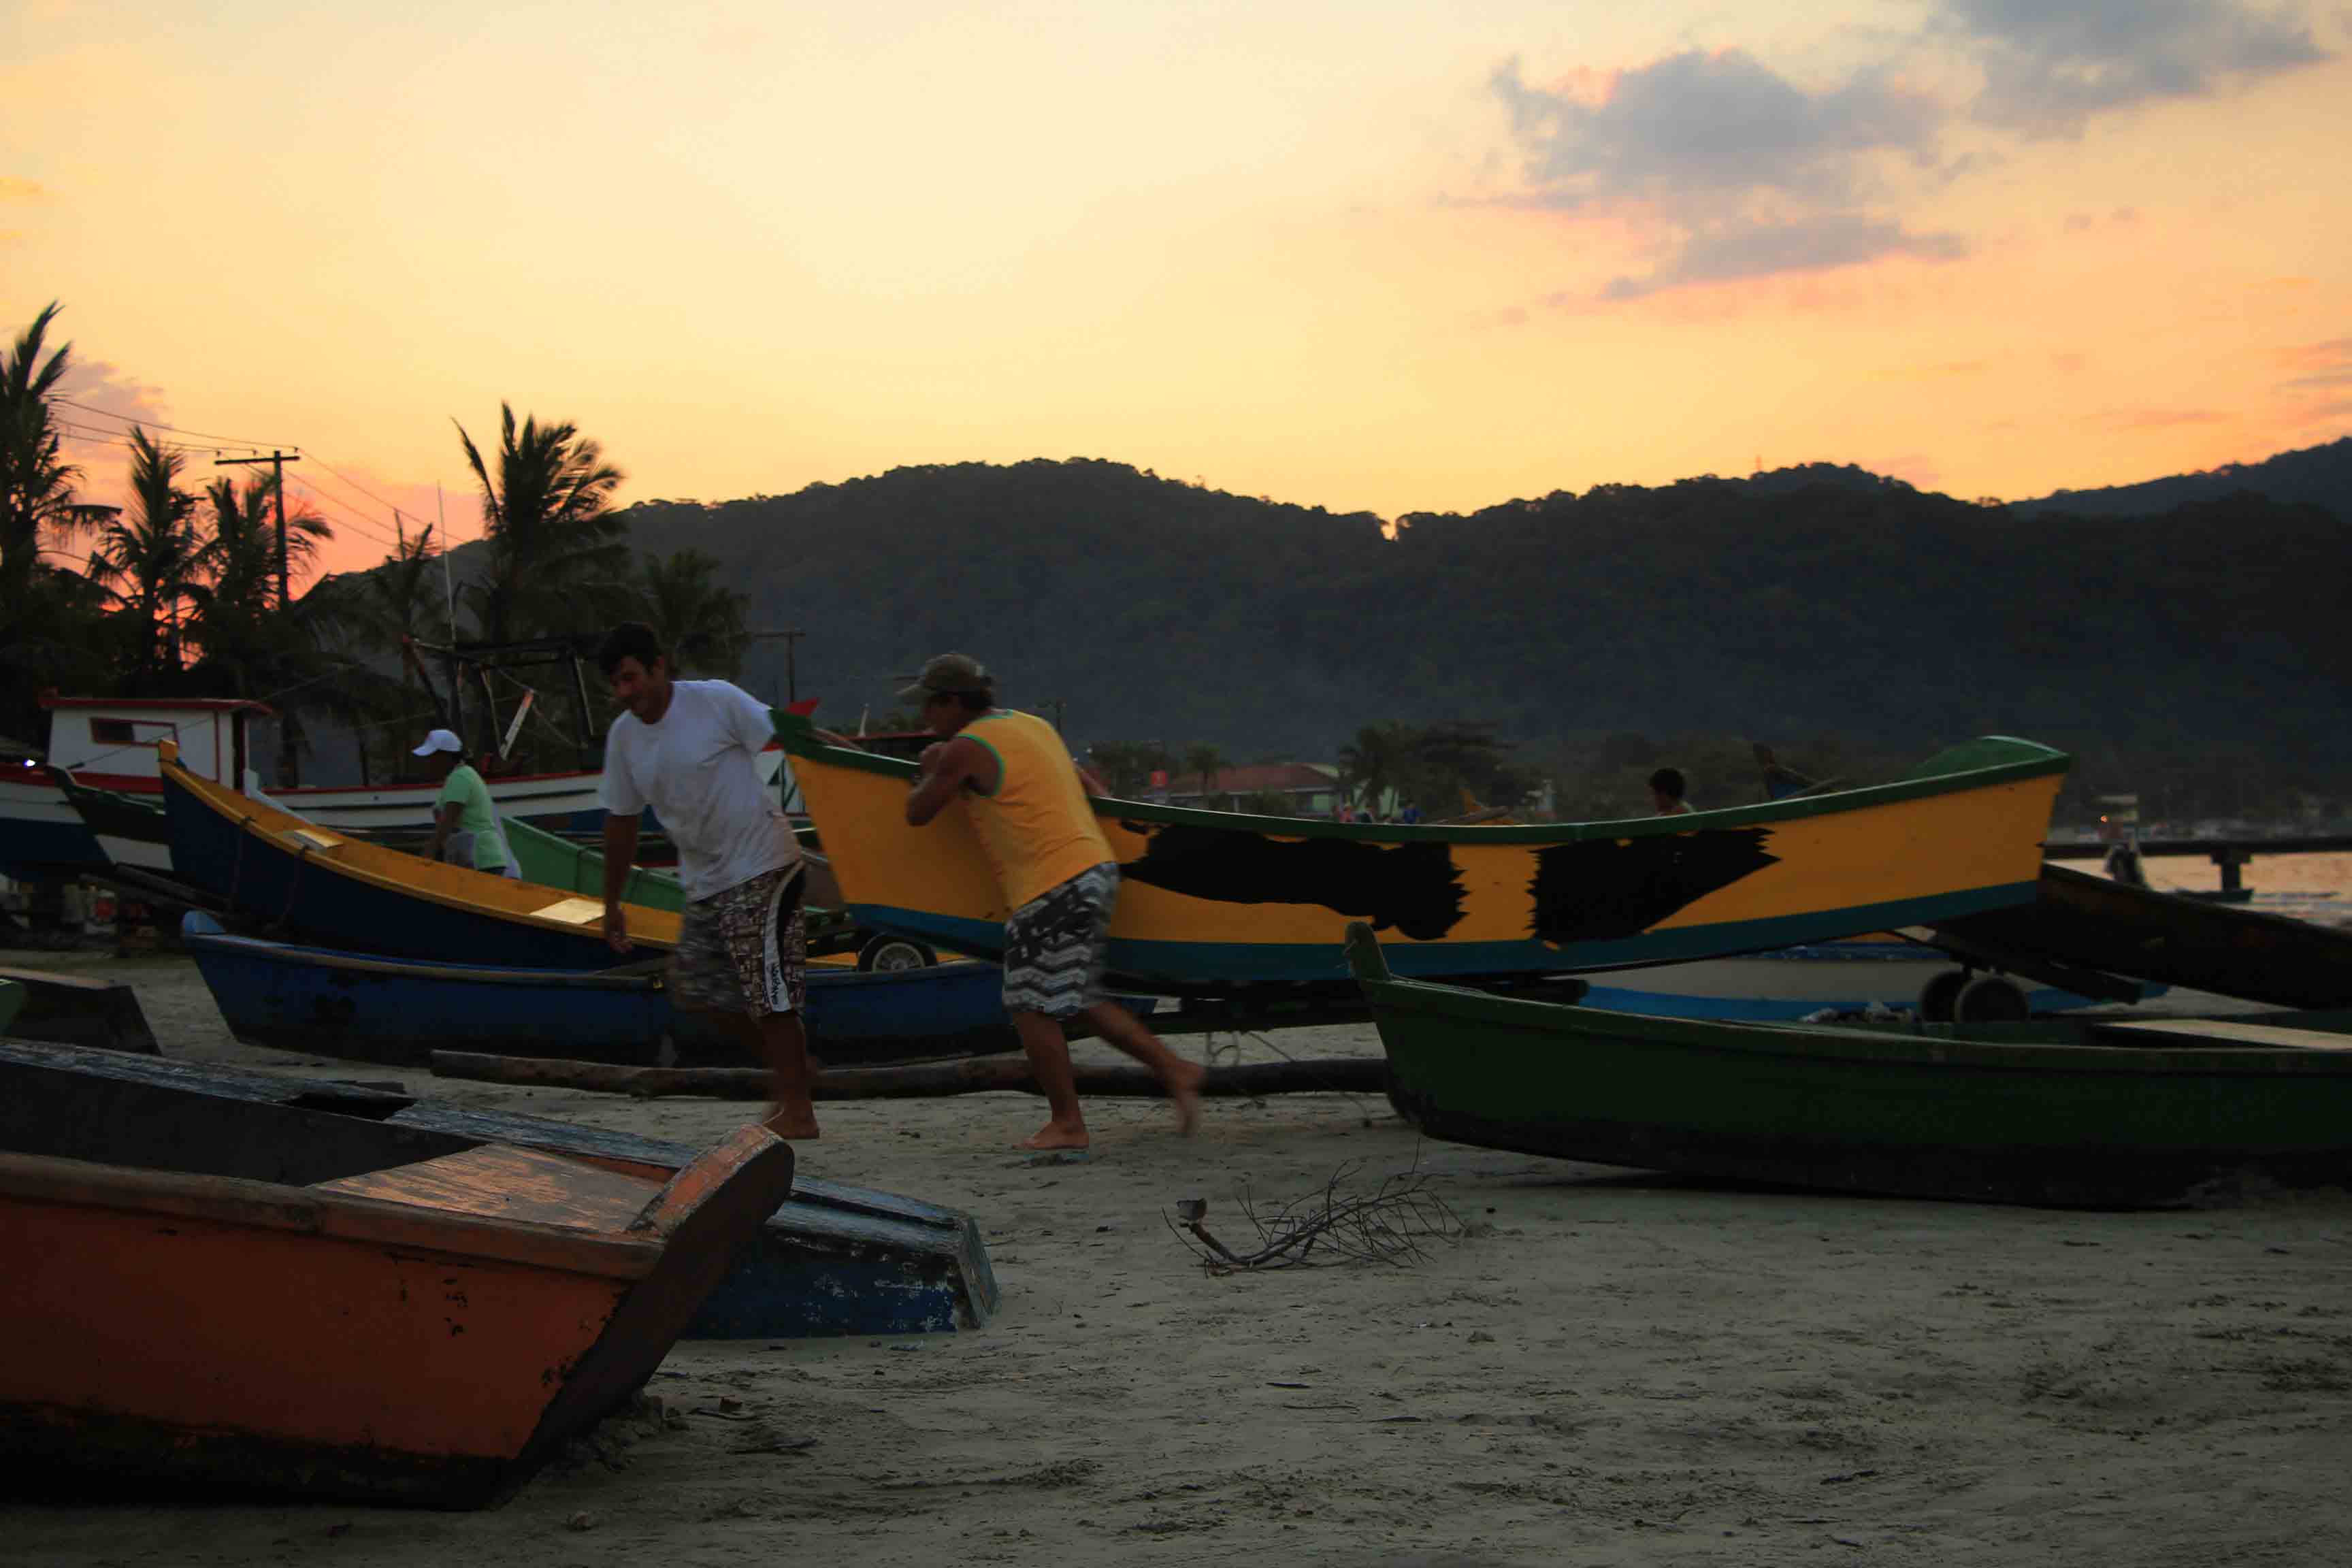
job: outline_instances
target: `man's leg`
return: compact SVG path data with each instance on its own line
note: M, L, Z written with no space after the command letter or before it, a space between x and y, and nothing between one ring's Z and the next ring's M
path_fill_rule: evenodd
M1175 1054L1133 1013L1113 1002L1100 1001L1089 1005L1079 1016L1100 1037L1118 1049L1150 1068L1160 1079L1176 1112L1180 1133L1189 1136L1198 1128L1199 1089L1206 1075L1205 1068ZM1066 1047L1063 1057L1066 1071Z
M813 1103L805 1031L798 1012L769 1014L756 1021L757 1045L771 1071L773 1110L764 1124L780 1137L803 1141L821 1136Z
M1059 1021L1043 1013L1018 1009L1008 1014L1027 1056L1035 1082L1049 1102L1049 1119L1046 1125L1020 1146L1035 1150L1087 1149L1090 1141L1076 1090L1066 1040Z

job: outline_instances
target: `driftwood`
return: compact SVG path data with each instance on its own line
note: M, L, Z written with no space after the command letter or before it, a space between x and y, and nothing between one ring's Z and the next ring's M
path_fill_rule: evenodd
M628 1094L641 1098L691 1096L727 1100L761 1100L769 1094L770 1078L765 1069L725 1068L668 1068L436 1050L430 1059L436 1077ZM812 1094L819 1100L935 1097L1007 1090L1038 1093L1024 1056L1003 1055L884 1068L824 1069L814 1077ZM1374 1057L1275 1061L1213 1068L1200 1091L1204 1096L1255 1097L1286 1092L1383 1093L1386 1062ZM1141 1066L1076 1067L1076 1086L1080 1094L1097 1097L1160 1096L1158 1079Z
M1351 1161L1336 1169L1320 1190L1262 1212L1244 1187L1237 1206L1256 1237L1244 1252L1231 1247L1206 1229L1207 1202L1200 1197L1180 1201L1163 1220L1212 1274L1340 1263L1378 1263L1400 1267L1422 1261L1425 1240L1461 1241L1473 1233L1427 1184L1427 1174L1417 1171L1389 1175L1369 1194L1342 1192L1360 1164Z

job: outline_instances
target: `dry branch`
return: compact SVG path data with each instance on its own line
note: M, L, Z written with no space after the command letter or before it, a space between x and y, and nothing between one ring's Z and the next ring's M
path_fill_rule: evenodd
M1379 1263L1401 1268L1422 1260L1424 1241L1460 1241L1469 1231L1437 1194L1427 1189L1425 1173L1412 1172L1389 1176L1369 1194L1345 1194L1341 1190L1360 1163L1352 1161L1338 1167L1319 1190L1261 1213L1244 1186L1238 1205L1257 1242L1237 1250L1206 1230L1206 1200L1181 1200L1163 1220L1212 1274L1337 1263Z

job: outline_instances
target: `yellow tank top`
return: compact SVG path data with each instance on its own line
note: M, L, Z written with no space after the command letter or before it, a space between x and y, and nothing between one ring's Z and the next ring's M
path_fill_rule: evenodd
M1000 709L971 721L959 732L988 749L997 759L1000 775L994 791L966 796L978 837L1009 909L1016 909L1094 866L1115 859L1068 752L1052 725L1034 715Z

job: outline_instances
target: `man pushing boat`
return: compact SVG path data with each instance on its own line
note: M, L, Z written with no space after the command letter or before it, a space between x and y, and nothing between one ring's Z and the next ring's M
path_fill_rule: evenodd
M780 805L760 777L756 759L774 732L769 706L724 680L676 680L654 631L640 623L624 623L605 637L598 659L615 698L626 708L608 731L601 791L604 811L604 931L614 952L631 950L621 896L634 861L641 812L650 805L677 849L685 905L668 983L677 1007L739 1016L770 1067L774 1107L765 1125L782 1138L806 1140L820 1135L811 1097L805 1033L799 1015L804 994L805 937L802 907L805 879L801 853Z
M1193 1131L1202 1068L1173 1054L1135 1015L1108 1001L1101 987L1109 922L1120 879L1115 858L1087 797L1108 793L1077 766L1053 726L1038 717L994 707L992 676L970 657L949 652L931 659L900 700L919 700L924 723L941 739L926 749L904 812L908 825L922 827L960 798L964 803L1006 909L1003 1001L1050 1110L1049 1121L1022 1147L1036 1150L1084 1150L1089 1143L1064 1030L1064 1020L1080 1016L1099 1037L1153 1069L1175 1108L1181 1131Z

